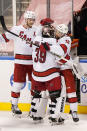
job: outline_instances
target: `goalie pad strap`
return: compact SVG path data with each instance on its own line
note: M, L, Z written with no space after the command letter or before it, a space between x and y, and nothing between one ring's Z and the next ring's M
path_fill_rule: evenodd
M30 110L33 112L37 112L37 110L33 108Z
M53 105L49 104L49 107L55 108L56 106L57 105Z
M33 102L32 103L31 101L31 105L34 106L37 104Z
M54 111L52 110L50 110L50 114L54 114Z

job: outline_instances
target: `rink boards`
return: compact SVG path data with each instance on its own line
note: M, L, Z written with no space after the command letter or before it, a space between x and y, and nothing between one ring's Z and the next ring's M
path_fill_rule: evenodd
M0 90L1 88L0 95L0 110L4 110L8 111L6 110L10 111L11 109L11 103L10 105L11 97L11 89L13 85L13 79L14 63L14 57L2 56L0 58ZM19 106L22 110L23 111L29 111L30 107L31 98L30 93L30 84L32 84L28 81L27 81L24 86L23 88L22 86L21 93L21 94L19 102ZM78 113L87 113L87 82L86 78L82 77L80 81L80 88L81 102L78 106ZM86 59L84 60L80 60L80 63L82 67L83 69L83 66L85 71L87 68L87 61ZM65 111L66 113L70 111L69 110L70 108L68 104L66 104L65 107Z

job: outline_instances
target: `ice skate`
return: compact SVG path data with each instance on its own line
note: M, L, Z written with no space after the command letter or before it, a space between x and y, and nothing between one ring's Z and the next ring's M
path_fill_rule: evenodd
M17 105L13 105L12 103L11 111L12 109L13 116L17 117L15 116L20 117L21 117L22 112L18 107Z
M54 125L60 125L64 123L64 119L62 117L58 118L54 118L50 117L48 118L50 123L51 123L52 127Z
M49 124L50 122L52 126L57 124L57 122L56 118L49 117L48 120L49 118Z
M59 125L64 124L65 119L61 117L59 117L58 121Z
M32 119L33 117L33 121L35 124L42 123L43 123L43 118L41 117L34 117L33 115Z
M58 125L58 121L57 118L54 118L50 117L48 118L51 125L53 126L54 125Z
M43 121L43 118L38 116L37 118L34 113L33 115L31 111L29 113L29 117L33 120L35 124L40 123L44 122Z
M77 113L77 111L72 111L74 112L70 111L70 113L72 116L72 118L74 122L78 122L79 120Z
M33 118L33 115L31 111L30 110L28 116L31 118Z

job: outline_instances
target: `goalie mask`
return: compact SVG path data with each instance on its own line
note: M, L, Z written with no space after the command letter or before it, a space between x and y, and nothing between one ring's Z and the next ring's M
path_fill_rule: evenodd
M46 25L50 25L54 23L54 22L55 21L50 18L45 18L41 20L40 23L42 26Z
M54 27L53 26L45 25L42 29L42 37L49 38L54 38Z

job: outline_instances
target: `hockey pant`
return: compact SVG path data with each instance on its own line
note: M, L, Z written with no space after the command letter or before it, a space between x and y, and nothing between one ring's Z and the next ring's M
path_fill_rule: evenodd
M26 75L28 75L28 80L31 80L32 76L31 77L32 71L33 66L31 65L25 65L19 64L15 64L14 67L14 82L12 87L11 88L11 100L12 104L17 105L18 103L19 98L20 96L20 92L22 88L23 88L26 81Z

